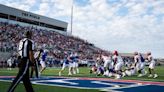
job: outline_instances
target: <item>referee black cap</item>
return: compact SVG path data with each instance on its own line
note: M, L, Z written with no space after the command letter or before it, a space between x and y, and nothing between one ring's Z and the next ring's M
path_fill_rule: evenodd
M25 34L27 38L31 38L32 34L32 31L27 31Z
M40 49L40 52L43 52L43 49Z

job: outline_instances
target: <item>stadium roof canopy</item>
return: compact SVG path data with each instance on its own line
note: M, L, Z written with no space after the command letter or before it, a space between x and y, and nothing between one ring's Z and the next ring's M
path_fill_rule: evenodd
M67 30L68 23L67 23L63 21L58 20L44 16L40 15L25 11L10 7L0 4L0 18L3 19L11 20L21 22L30 24L38 26L45 27L53 29L62 31L66 32Z

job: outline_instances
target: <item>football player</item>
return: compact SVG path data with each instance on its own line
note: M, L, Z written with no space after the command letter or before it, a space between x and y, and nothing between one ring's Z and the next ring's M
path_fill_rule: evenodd
M124 63L123 64L123 60L122 57L117 53L119 52L115 51L113 53L114 57L113 55L114 65L114 69L116 73L115 75L115 79L120 79L122 75L122 67Z
M7 61L8 68L6 69L8 70L12 70L12 68L13 60L11 56Z
M151 52L148 52L147 54L147 58L150 63L149 66L149 74L151 74L147 77L151 77L156 78L159 76L155 73L154 67L155 69L155 63L156 63L151 54ZM153 77L153 75L154 75L154 76Z
M40 76L42 72L46 69L46 61L48 53L48 51L47 50L43 50L43 53L42 51L40 61L41 67L41 71L40 69L39 76Z
M139 54L141 62L140 68L141 74L140 76L143 76L147 74L147 71L145 71L145 60L141 53Z
M79 61L79 57L77 53L76 52L72 55L74 56L73 63L73 72L74 74L79 73L78 63Z
M102 57L102 58L104 62L104 75L107 76L109 75L109 70L112 69L113 69L113 65L112 56L108 54L104 54Z
M74 70L72 69L74 69L73 66L74 66L73 62L75 58L73 54L73 52L69 55L68 59L69 63L69 71L68 75L72 75Z
M123 77L128 76L130 76L135 75L136 71L136 69L134 65L132 64L131 64L128 66L127 67L123 73L122 72Z
M97 71L97 76L103 75L104 73L103 61L102 56L103 55L99 54L96 59L96 63Z
M38 65L39 61L40 57L41 57L41 53L44 51L41 49L39 50L38 48L38 51L34 54L35 62L31 64L31 73L30 78L34 77L33 76L33 72L35 71L36 78L39 78L39 73L38 75L39 72L39 68L38 70L39 66L39 63Z
M63 61L62 68L59 72L59 76L61 76L62 72L64 71L66 67L70 67L69 66L68 54L66 53L65 53Z
M138 77L141 77L142 76L141 69L141 58L138 52L134 52L134 65L139 74Z

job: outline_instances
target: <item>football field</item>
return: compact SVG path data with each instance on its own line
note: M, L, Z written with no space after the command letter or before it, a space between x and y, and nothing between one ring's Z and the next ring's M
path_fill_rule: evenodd
M75 75L70 76L66 75L68 74L68 70L66 69L63 73L61 77L58 76L58 71L59 73L60 68L47 68L43 73L41 78L39 79L31 79L33 84L33 89L34 87L35 92L90 92L109 91L113 91L113 90L117 92L122 91L131 92L133 89L133 92L141 91L145 91L153 92L154 90L158 90L158 92L162 92L163 89L164 91L164 67L162 66L158 66L157 68L156 66L156 71L159 76L155 79L153 78L149 78L146 76L141 77L137 77L137 75L129 77L125 77L121 79L117 80L115 79L102 76L97 76L94 74L90 74L89 72L90 68L84 67L80 68L80 73ZM10 85L11 81L17 73L18 71L17 67L11 70L7 70L6 68L0 68L0 92L6 92L7 90ZM21 82L17 87L15 91L16 92L25 92L24 86Z

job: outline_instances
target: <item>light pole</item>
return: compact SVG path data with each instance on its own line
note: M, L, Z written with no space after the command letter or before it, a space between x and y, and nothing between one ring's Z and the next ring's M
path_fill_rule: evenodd
M73 24L73 8L74 0L72 0L72 4L71 11L71 34L72 36Z

